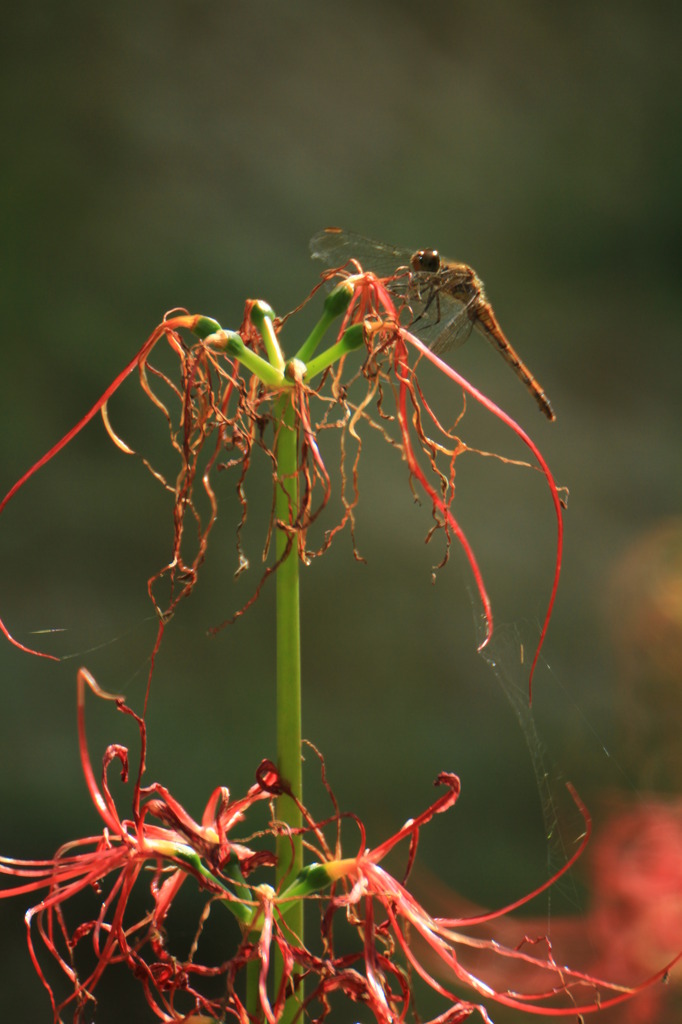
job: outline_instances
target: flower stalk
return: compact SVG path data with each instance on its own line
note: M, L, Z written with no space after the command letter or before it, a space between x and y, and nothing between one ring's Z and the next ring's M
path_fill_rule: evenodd
M276 811L278 819L287 828L277 837L276 852L277 858L276 885L279 892L289 878L297 877L303 866L303 850L301 833L302 765L300 605L299 592L299 561L295 530L299 496L297 469L298 433L293 388L281 392L275 407L279 425L276 440L277 489L276 498L276 557L278 568L276 578L276 629L277 757L279 770L292 795L284 793L277 798ZM288 924L297 940L303 946L303 901L298 901L289 914ZM279 986L282 965L280 960L274 986Z

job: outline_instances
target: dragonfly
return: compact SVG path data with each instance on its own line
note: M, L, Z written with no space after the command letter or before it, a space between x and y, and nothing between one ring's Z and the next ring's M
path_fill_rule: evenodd
M483 283L470 266L444 258L436 249L411 250L391 246L339 228L326 228L310 240L311 255L334 269L354 260L365 271L370 271L381 277L392 278L389 289L412 310L413 320L408 328L436 354L442 354L464 342L474 328L495 347L535 399L540 409L550 421L555 421L555 413L542 387L507 339L485 294Z

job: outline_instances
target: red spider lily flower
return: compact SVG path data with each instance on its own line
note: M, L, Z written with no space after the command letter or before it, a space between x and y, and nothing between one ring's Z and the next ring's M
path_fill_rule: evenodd
M22 879L21 883L0 892L0 898L48 890L42 900L25 914L30 955L38 974L49 995L56 1023L67 1006L74 1004L77 1021L85 1005L94 1004L96 986L108 965L124 963L142 983L146 999L161 1021L188 1019L175 1006L179 996L190 1002L195 1013L219 1014L220 1006L197 991L197 983L225 971L173 956L166 947L164 923L181 885L192 876L210 899L219 898L246 928L257 905L243 881L256 866L274 864L274 855L266 850L255 851L229 839L229 834L255 802L271 799L281 791L277 770L265 760L257 771L257 781L243 798L231 801L229 791L222 786L211 794L200 823L196 822L164 787L157 784L141 787L146 748L145 722L126 706L123 699L104 693L84 668L78 673L78 719L81 760L88 790L104 824L103 833L64 844L51 861L32 861L0 857L0 874ZM128 749L113 743L104 754L101 785L97 784L87 750L84 719L84 704L86 685L100 697L115 700L120 711L133 717L138 726L141 744L140 766L134 786L132 819L120 818L106 778L110 764L118 761L123 781L129 779ZM64 913L65 903L88 889L103 896L95 916L69 931ZM71 995L59 1002L41 966L33 935L33 928L72 986ZM130 922L128 903L142 870L152 868L149 890L153 900L153 910ZM86 977L80 977L75 961L80 945L89 936L97 963ZM163 826L149 822L150 816L163 821ZM103 883L112 878L105 896Z
M447 560L452 536L458 540L469 563L482 604L486 628L485 645L494 627L491 605L474 551L452 511L456 460L471 448L440 422L424 396L408 353L416 350L418 361L425 358L514 431L529 449L547 480L557 518L557 546L553 585L531 672L531 681L546 632L558 584L562 544L561 500L550 470L530 437L510 418L400 324L401 308L397 310L389 279L363 272L338 270L324 274L324 281L340 275L341 281L327 297L321 319L292 359L284 359L277 331L283 325L263 302L249 301L239 333L223 331L213 319L175 310L155 329L140 350L82 419L19 479L0 503L0 512L34 473L60 451L99 412L112 439L125 454L138 454L112 429L106 403L136 367L144 393L167 421L172 445L181 463L175 480L168 480L142 457L145 465L173 497L173 543L170 560L147 581L147 588L160 620L151 668L166 624L181 599L194 588L218 510L214 474L227 468L237 470L236 488L242 511L237 533L238 573L250 564L240 544L248 507L244 482L256 447L262 449L273 465L273 488L278 488L273 439L281 427L276 412L277 397L287 388L292 392L299 432L299 507L292 509L289 524L271 521L262 552L266 562L273 527L287 530L302 562L324 553L338 533L348 525L354 541L354 509L359 499L357 470L362 444L357 428L360 422L370 422L406 459L411 485L416 483L429 498L436 529L442 529L447 544L441 564ZM309 549L308 532L329 502L333 486L318 445L318 432L337 429L341 436L341 519L327 528L320 547ZM164 338L178 361L179 382L152 366L149 360L155 347ZM368 352L360 371L348 380L342 375L346 355L364 341ZM319 356L314 352L332 321L344 312L338 341ZM262 584L278 567L268 565L251 599L224 624L233 620L258 598ZM368 394L358 402L349 398L350 385L364 378ZM52 658L17 641L0 619L0 631L20 649ZM191 330L196 340L188 346L180 331ZM208 512L201 511L196 492L208 500ZM357 448L350 468L349 438ZM313 412L313 403L321 403L322 417ZM390 398L396 403L394 414L386 407ZM332 410L342 410L335 421Z
M619 800L585 852L583 867L590 889L589 904L583 914L552 915L551 927L553 958L592 975L626 984L630 978L647 977L682 949L682 870L679 853L682 843L682 804L678 801L640 796L635 807ZM648 985L632 1000L618 1007L617 1015L605 1014L605 1020L617 1020L619 1024L646 1024L673 1019L680 1002L680 970L672 970L665 984ZM443 913L469 921L482 911L435 879L423 877L419 880L420 891ZM472 949L467 952L467 968L474 973L484 970L487 982L497 989L519 983L518 965L500 958L491 966L486 949ZM484 932L503 944L515 944L521 926L526 935L542 935L547 927L547 917L524 917L522 922L511 917L493 922ZM428 965L442 981L446 970L441 960L427 952ZM528 982L540 983L540 973Z
M446 787L446 792L419 816L408 821L396 834L374 849L366 849L361 826L362 849L357 857L327 861L317 868L333 881L344 881L345 891L332 897L324 917L323 932L327 949L333 949L332 925L335 912L343 910L363 939L363 953L334 960L335 972L309 997L319 999L329 991L339 988L370 1005L378 1022L393 1024L403 1020L411 999L407 976L398 963L400 953L408 970L449 1003L448 1008L430 1024L463 1020L475 1012L487 1023L490 1019L484 1005L463 1000L446 982L473 990L481 998L528 1014L575 1019L626 1002L664 979L681 954L635 987L606 980L555 961L549 938L523 939L516 947L506 946L494 939L468 934L472 928L500 920L547 889L577 861L589 841L591 829L589 814L572 787L568 787L585 821L585 832L574 854L554 876L525 897L499 910L453 919L433 916L379 863L398 842L409 838L410 846L406 876L414 863L420 829L436 814L452 808L459 794L459 781L456 775L441 773L434 784ZM498 988L465 966L462 957L472 950L479 965L488 957L508 963L508 969L491 973L514 978L514 989ZM532 951L540 945L547 950L544 956ZM510 933L512 922L506 921L506 932ZM364 972L356 966L364 963Z
M619 1004L641 989L608 982L558 963L546 938L544 956L534 951L542 940L527 940L515 947L470 934L475 927L497 921L551 885L580 855L590 836L590 817L573 794L585 820L585 836L568 864L549 881L523 899L496 912L452 918L431 915L380 863L400 841L410 842L406 877L415 859L421 829L435 816L454 807L460 789L458 777L443 772L435 782L445 790L431 805L376 848L368 849L361 824L359 854L343 858L340 846L341 814L323 775L335 812L324 822L315 821L302 804L304 845L321 859L305 868L283 892L245 880L256 867L274 865L275 857L269 849L255 849L230 837L253 805L290 791L270 762L262 761L254 784L243 798L232 801L226 788L214 789L199 823L160 784L141 786L147 742L144 722L119 699L103 693L85 669L78 676L79 745L86 784L104 826L102 833L65 844L50 861L23 861L0 857L0 873L20 880L3 897L46 891L41 901L26 913L28 947L34 966L49 995L55 1023L69 1006L78 1022L93 1007L97 985L108 966L122 963L140 982L147 1002L159 1021L215 1021L229 1015L246 1024L257 1014L271 1024L277 1024L296 997L302 1012L324 1020L336 992L369 1009L378 1024L402 1024L414 1003L415 979L419 979L445 1001L445 1010L429 1024L457 1024L476 1012L484 1022L490 1020L484 1004L464 999L453 987L470 989L478 1000L488 1000L528 1013L568 1017ZM101 782L97 784L87 750L84 714L86 686L102 698L115 699L119 710L135 719L141 740L140 766L134 783L131 819L120 818L107 778L111 762L118 762L126 781L129 769L127 748L114 743L105 750ZM170 949L165 927L177 893L190 877L206 897L189 954L178 956ZM197 954L203 926L216 901L231 910L242 928L232 953L220 964L203 964ZM321 901L321 950L307 949L287 924L287 909L302 898ZM58 999L39 958L34 930L70 984L70 995ZM484 954L514 966L514 989L496 987L477 966ZM99 899L96 912L74 928L67 925L65 904L89 890ZM343 915L358 935L360 948L354 952L335 951L335 922ZM130 907L133 894L144 868L149 868L151 907L140 915ZM256 1005L245 1004L237 979L256 968ZM274 821L255 835L271 846L285 827ZM96 962L81 974L78 966L87 938ZM275 987L271 968L275 951L281 961L280 980ZM324 835L328 825L336 829L336 842L330 844ZM476 971L465 963L469 950L477 955ZM645 984L663 976L661 970Z

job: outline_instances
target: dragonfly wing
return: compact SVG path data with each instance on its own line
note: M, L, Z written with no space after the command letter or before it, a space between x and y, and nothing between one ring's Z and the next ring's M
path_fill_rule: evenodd
M393 247L341 229L327 228L315 235L310 242L310 250L313 258L322 260L328 267L333 268L342 266L351 259L357 260L364 271L371 271L382 277L390 277L400 268L408 268L411 255L409 250Z
M457 304L457 309L450 309L450 314L433 326L440 327L439 331L434 333L433 340L428 344L432 351L439 355L458 348L466 342L472 331L473 323L467 312L467 307ZM453 305L453 300L449 300L448 305Z

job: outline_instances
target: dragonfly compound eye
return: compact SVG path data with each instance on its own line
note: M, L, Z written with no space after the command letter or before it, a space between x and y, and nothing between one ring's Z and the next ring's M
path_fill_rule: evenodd
M412 268L417 272L437 273L440 270L441 262L439 254L437 250L429 249L419 250L412 255L411 262Z

